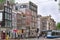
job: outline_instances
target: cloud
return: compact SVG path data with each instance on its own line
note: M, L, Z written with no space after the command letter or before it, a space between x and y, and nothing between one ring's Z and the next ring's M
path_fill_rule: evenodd
M56 2L52 1L44 3L43 2L40 6L39 4L39 8L38 11L39 9L38 14L40 14L45 16L50 15L52 15L52 18L56 20L56 22L59 22L60 18L59 20L57 20L60 16L57 14L59 14L58 5Z

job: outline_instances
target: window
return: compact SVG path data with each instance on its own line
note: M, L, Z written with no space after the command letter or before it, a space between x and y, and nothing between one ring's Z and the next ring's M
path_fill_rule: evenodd
M23 8L26 8L27 6L28 5L23 5Z
M8 13L7 17L8 15L8 21L10 18L9 17L10 15Z
M32 21L31 26L34 27L34 23Z
M9 9L10 13L12 13L10 8L10 11Z
M11 27L11 21L5 21L5 27Z
M9 18L8 17L7 13L5 13L5 19Z
M5 10L7 13L7 8L5 6Z
M11 19L11 14L9 17L10 21Z
M11 17L11 15L6 13L5 14L5 19L12 20Z
M8 21L8 27L11 27L11 21Z
M27 8L27 5L21 5L20 8Z
M10 28L12 26L10 21Z
M5 23L5 27L9 26L6 24L8 24L6 20Z
M25 20L22 20L22 24L25 24L26 23Z
M20 8L23 8L23 5L21 5Z
M58 0L54 0L56 1Z
M25 17L25 15L22 16Z
M9 8L7 8L7 12L9 13Z
M10 27L10 23L9 20L7 25L9 26L7 27Z
M15 10L18 10L18 7L16 5Z

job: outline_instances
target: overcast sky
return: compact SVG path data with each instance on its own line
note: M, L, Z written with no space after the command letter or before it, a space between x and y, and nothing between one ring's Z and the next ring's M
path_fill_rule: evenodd
M16 2L22 3L26 2L31 1L36 4L37 4L38 8L38 14L42 15L43 16L51 15L53 19L57 22L60 22L60 14L58 8L58 2L56 2L53 0L16 0Z

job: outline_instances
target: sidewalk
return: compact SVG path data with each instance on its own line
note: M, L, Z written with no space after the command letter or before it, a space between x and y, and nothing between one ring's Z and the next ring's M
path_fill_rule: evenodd
M32 38L30 39L8 39L11 40L32 40L33 39L34 40L38 38ZM0 39L1 40L7 40L5 39Z

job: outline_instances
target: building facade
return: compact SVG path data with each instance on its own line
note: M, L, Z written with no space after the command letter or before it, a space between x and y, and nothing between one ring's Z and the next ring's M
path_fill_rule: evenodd
M26 24L25 26L26 22L26 19L24 15L23 16L23 12L19 11L17 13L17 17L16 15L17 19L17 28L19 31L19 36L20 34L22 38L25 37L26 33Z
M43 31L48 30L55 30L56 28L56 24L55 26L56 21L55 23L54 19L52 19L50 15L48 16L41 17L41 26Z
M30 31L29 31L29 34L30 36L33 36L33 35L36 36L35 32L36 33L36 29L37 29L37 5L31 2L28 3L20 3L20 4L16 4L16 6L15 6L15 10L19 10L19 11L22 11L25 16L23 18L26 18L26 24L25 23L27 29L29 29ZM31 30L30 29L31 29Z
M16 15L17 17L17 12L14 10L12 10L12 25L13 29L17 29L17 18Z
M21 12L17 12L17 17L16 15L17 19L17 29L20 29L21 27Z
M1 31L0 32L2 32L2 34L1 35L3 35L3 33L8 33L10 38L10 33L9 32L11 27L12 28L12 9L8 1L7 1L7 3L3 5L4 8L2 8L3 9L3 11L0 11L1 12L0 14L1 14L0 16L1 16L1 28L0 28ZM2 6L1 7L2 7Z
M50 30L56 30L56 21L55 23L54 19L51 18L50 21Z
M2 19L3 17L2 21L3 19L2 23L2 27L12 27L12 10L10 5L7 5L10 3L4 5L4 10L2 15L3 15Z
M47 31L52 30L56 30L56 21L55 23L54 19L52 19L50 15L48 16L41 16L40 19L40 35L43 36L45 35Z
M39 36L41 33L41 29L42 31L41 26L41 21L40 23L41 19L42 16L41 15L37 15L37 22L38 26L37 24L38 30L36 31L38 31L37 35Z

